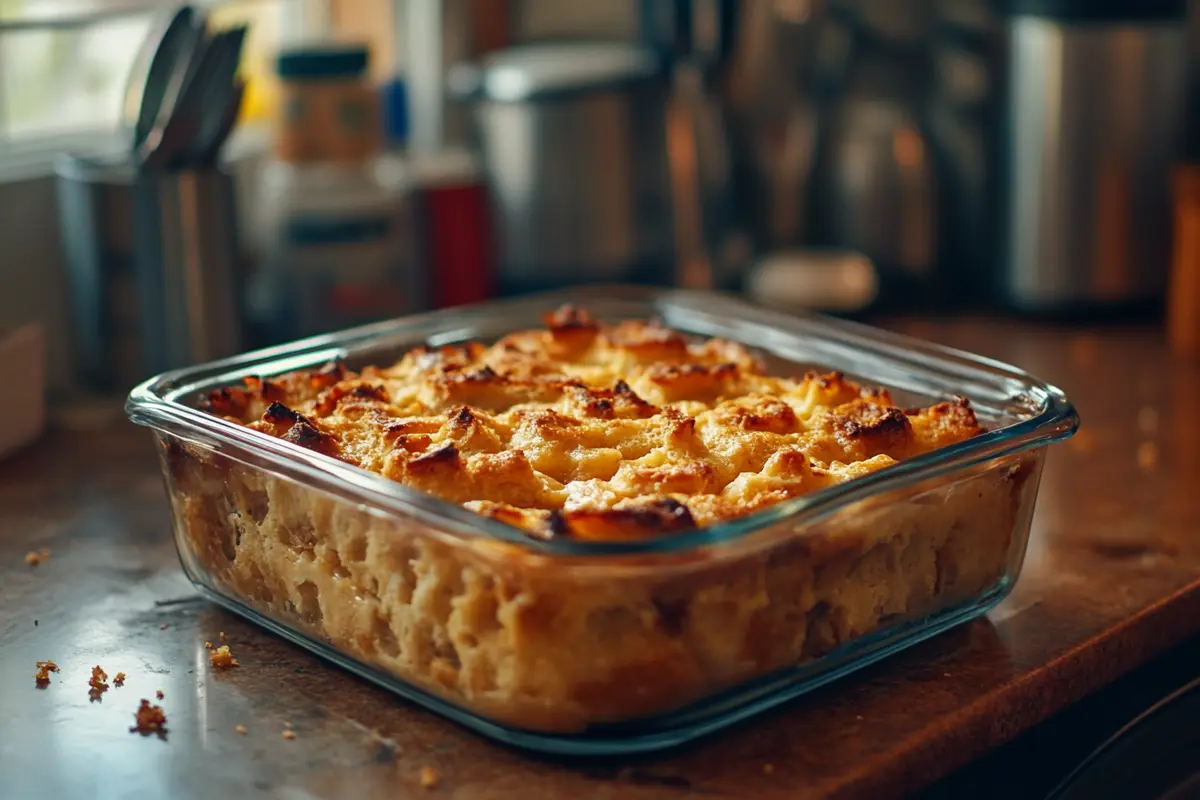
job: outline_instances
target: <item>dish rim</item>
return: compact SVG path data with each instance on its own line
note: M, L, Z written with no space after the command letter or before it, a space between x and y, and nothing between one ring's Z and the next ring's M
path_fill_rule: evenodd
M896 333L815 313L782 314L721 293L618 285L568 289L427 312L307 338L161 374L145 380L131 390L124 408L132 421L292 480L395 518L415 518L456 537L500 541L540 555L598 557L681 554L735 543L782 523L800 528L863 500L1063 440L1076 431L1080 418L1062 390L1006 363ZM505 314L547 312L567 302L591 308L617 302L642 303L716 326L751 327L761 334L789 337L792 344L824 342L828 349L902 360L916 370L950 369L997 386L1004 382L1023 391L1009 399L1030 404L1029 415L971 438L903 461L877 472L781 502L746 516L659 538L614 542L582 542L564 537L545 540L529 536L520 529L358 467L228 421L184 403L184 398L234 383L248 375L274 375L315 366L336 358L348 359L387 340L424 336L438 344L464 340L453 335L470 331L470 323ZM783 343L769 344L726 336L749 347L775 353Z

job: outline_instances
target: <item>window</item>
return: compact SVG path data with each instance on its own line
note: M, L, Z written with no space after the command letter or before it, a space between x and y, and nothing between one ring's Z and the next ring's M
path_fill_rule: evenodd
M134 62L151 32L176 3L166 0L0 0L0 176L14 163L23 170L30 154L34 164L45 165L58 150L109 150L119 145L125 88ZM367 43L372 52L372 78L388 78L403 59L402 19L408 0L192 0L192 5L207 12L210 28L249 24L241 71L246 84L241 123L265 122L273 111L275 94L274 55L282 44L325 37Z
M5 137L12 141L97 128L115 129L118 123L124 83L139 46L150 30L151 18L144 13L117 16L80 28L28 28L6 32L0 42L0 75L2 79L0 115Z
M64 139L112 140L120 129L123 97L133 62L144 42L170 5L160 0L0 0L0 153L52 149ZM303 4L298 0L208 0L195 5L207 10L211 27L250 23L242 70L247 86L244 119L263 118L266 113L273 69L271 59L289 25L285 14ZM303 31L303 25L292 25L292 30Z

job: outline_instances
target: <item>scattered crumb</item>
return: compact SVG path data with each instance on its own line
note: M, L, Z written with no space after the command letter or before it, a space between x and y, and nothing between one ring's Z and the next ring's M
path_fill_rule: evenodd
M282 732L282 737L286 740L295 740L296 736L295 732L289 729L287 729Z
M285 720L283 724L285 728L290 729L293 727L291 721L287 721Z
M135 715L136 725L130 728L130 732L139 732L146 736L152 733L166 734L166 719L164 711L160 706L151 704L149 700L142 699Z
M437 786L439 780L439 776L435 769L429 766L421 767L419 775L419 781L422 788L427 789L431 789Z
M161 625L160 626L160 630L166 630L168 629L168 625L167 624L163 624Z
M246 735L247 731L246 726L239 724L235 726L235 732L241 735Z
M91 702L100 702L103 694L108 690L109 686L107 682L108 676L106 672L98 665L93 668L91 677L89 680L89 687L88 697Z
M223 645L215 649L210 652L210 661L213 667L226 668L239 666L239 662L235 659L227 645Z
M157 699L164 699L164 694L163 690L159 689L157 689L155 694Z
M226 635L224 631L220 631L219 634L219 639L223 641L226 639Z
M774 764L770 763L764 764L762 769L763 773L769 775L774 773L775 769Z
M50 680L49 673L53 672L57 674L60 670L57 664L54 661L46 660L36 662L37 671L35 673L35 681L40 687L48 684Z
M126 676L125 672L118 672L115 676L113 681L114 685L119 686L123 686Z
M209 641L205 641L204 643L204 647L209 650L213 649L213 644Z
M943 673L943 677L949 678L952 677L952 674L947 672L948 673Z
M1137 453L1137 462L1140 468L1144 470L1152 470L1157 466L1159 454L1157 445L1152 442L1143 442L1139 447Z
M864 719L864 717L860 715L856 715L856 720L859 721L863 721Z
M91 678L88 683L93 689L99 692L105 691L108 687L107 679L108 675L99 665L93 666Z
M32 567L45 562L50 558L50 551L45 548L41 548L35 551L30 551L26 554L25 558L26 564Z

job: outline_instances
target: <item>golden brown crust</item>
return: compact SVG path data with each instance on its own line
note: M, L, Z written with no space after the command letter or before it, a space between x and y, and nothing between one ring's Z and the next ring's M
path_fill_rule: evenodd
M586 540L632 540L729 520L975 435L981 429L966 401L904 411L893 404L886 390L862 388L839 373L809 373L797 378L766 376L761 362L737 343L721 340L692 341L658 321L627 320L611 326L598 323L582 308L565 306L546 316L546 329L514 332L490 347L475 343L413 349L394 365L353 372L337 362L317 371L246 380L244 387L215 391L202 405L208 411L296 445L348 462L518 527L536 537L570 536Z

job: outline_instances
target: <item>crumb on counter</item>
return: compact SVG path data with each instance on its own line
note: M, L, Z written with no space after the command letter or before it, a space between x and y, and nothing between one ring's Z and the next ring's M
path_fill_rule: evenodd
M166 732L166 719L165 714L161 706L151 704L149 700L143 698L135 714L136 725L130 728L130 732L137 732L147 735L154 733L162 734Z
M119 686L123 686L127 675L123 672L118 672L115 676L113 681L114 685Z
M294 731L289 729L285 729L282 733L282 737L286 740L293 740L297 737Z
M773 774L775 771L775 767L773 763L765 763L762 769L763 773L767 775Z
M219 634L219 638L222 642L226 640L226 635L224 631L220 631Z
M159 689L157 689L155 695L156 693L156 698L160 700L164 698L164 694L163 690Z
M235 659L227 645L224 645L211 651L209 655L212 666L222 668L226 668L239 666L239 662Z
M107 684L108 674L99 665L93 666L91 677L88 682L91 687L98 692L102 692L108 689L108 682Z
M209 650L213 649L213 644L209 641L205 641L204 643L204 647Z
M39 553L35 551L31 551L26 554L25 558L26 564L32 567L38 566L42 560Z
M56 673L60 672L58 665L52 660L36 661L37 670L34 675L36 683L43 686L50 681L49 673Z
M430 766L426 766L421 768L419 775L419 781L422 788L427 789L431 789L437 786L439 780L439 776L436 770Z
M241 735L246 735L247 731L246 726L239 724L234 727L235 732Z
M160 625L160 630L166 630L168 629L168 625L164 623Z

